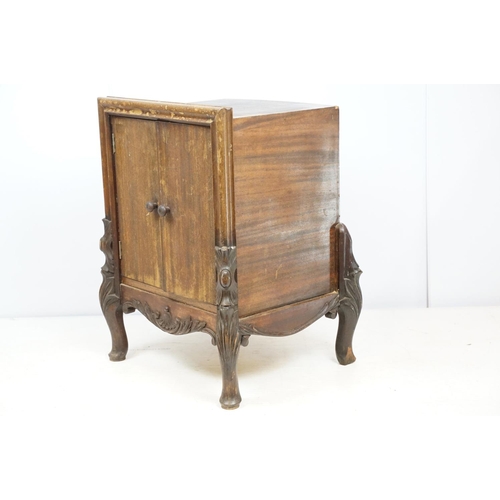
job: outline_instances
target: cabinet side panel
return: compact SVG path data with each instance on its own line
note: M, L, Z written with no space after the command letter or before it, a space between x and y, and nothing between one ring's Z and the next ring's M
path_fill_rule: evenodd
M160 149L160 177L162 202L170 207L171 213L163 218L164 242L165 290L179 297L183 297L211 304L215 304L215 275L214 252L215 242L211 129L207 126L163 122L159 122Z
M157 143L156 122L132 118L114 117L111 119L115 148L115 170L117 193L119 236L121 243L121 270L122 276L160 288L162 283L160 268L162 257L161 241L158 217L146 211L145 204L149 201L158 201L159 197Z
M330 229L338 220L338 108L326 108L282 114L235 119L233 131L236 223L238 262L239 307L242 317L330 292L332 288L331 243Z

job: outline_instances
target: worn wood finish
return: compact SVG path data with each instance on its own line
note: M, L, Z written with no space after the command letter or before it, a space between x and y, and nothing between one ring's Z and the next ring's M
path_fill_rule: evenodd
M115 176L116 180L119 232L119 240L121 244L121 271L123 276L160 288L164 288L164 278L160 263L164 260L162 250L160 220L156 214L147 211L145 203L161 201L157 137L157 123L152 121L120 117L112 117L111 122L114 146Z
M236 229L238 241L238 276L240 287L239 308L242 317L331 292L330 261L330 229L338 220L338 197L334 196L338 189L338 110L334 108L320 109L235 119L233 135L234 143Z
M242 117L259 116L287 113L301 111L308 111L314 109L328 108L329 106L315 104L277 101L256 100L234 99L221 99L194 103L202 106L206 106L227 108L231 108L233 113L233 118L237 119Z
M214 304L215 290L212 277L214 240L215 236L213 210L213 173L211 143L211 131L209 126L185 124L119 117L112 117L111 121L115 152L115 171L118 200L118 216L121 252L121 264L122 276L147 285L158 287L172 294L205 303Z
M165 297L177 302L179 302L195 307L195 308L205 310L209 312L215 313L217 310L217 306L214 304L209 304L177 295L167 291L158 289L130 279L123 276L122 280L122 284L124 284L134 288L143 290L147 292L155 294L159 296Z
M161 175L159 181L162 202L170 206L170 212L161 220L164 232L163 243L164 254L165 289L175 295L211 304L215 304L215 289L213 280L215 236L213 198L213 175L211 137L210 127L206 126L164 122L159 122L159 149Z
M352 337L361 308L360 271L352 254L351 240L346 228L338 222L338 111L336 107L277 102L226 100L191 104L100 98L99 110L105 203L105 234L100 243L106 258L100 292L101 305L112 335L111 360L124 360L128 346L122 314L137 310L160 329L179 336L194 331L208 332L219 351L222 374L221 406L226 409L237 408L241 401L237 372L237 362L240 345L246 345L251 335L285 336L302 330L323 315L340 318L335 351L341 365L353 362Z
M215 108L219 110L214 118L214 122L211 128L212 132L214 175L214 190L215 228L215 241L217 246L222 247L230 247L235 245L236 241L235 227L234 188L233 158L232 121L232 110L223 108Z

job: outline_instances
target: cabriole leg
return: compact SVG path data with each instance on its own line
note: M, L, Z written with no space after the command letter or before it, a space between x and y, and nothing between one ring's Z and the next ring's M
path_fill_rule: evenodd
M336 349L336 355L338 360L341 365L347 365L354 362L356 359L352 349L352 341L358 317L354 311L348 306L341 304L338 311L339 319L339 324L335 347Z
M106 320L112 336L112 349L109 355L110 361L121 361L125 359L128 348L128 342L123 321L123 311L119 296L115 292L115 270L113 248L112 225L110 219L103 219L105 230L104 234L100 241L100 247L105 256L105 263L101 270L103 278L99 293L101 308Z
M215 246L215 256L217 276L216 296L217 312L217 320L215 340L219 352L222 371L223 387L220 402L223 409L237 409L241 401L236 370L237 361L241 340L241 336L238 330L239 325L237 284L236 279L236 246Z
M359 283L359 277L362 272L357 264L352 252L352 239L345 225L340 223L336 227L338 245L339 267L339 296L340 300L338 308L339 322L338 331L336 341L336 355L340 364L345 365L355 362L356 358L352 349L352 342L353 336L362 307L362 295Z
M237 361L241 340L238 330L238 312L236 308L228 307L219 309L218 315L218 322L216 336L216 342L219 353L222 372L222 393L220 399L221 406L225 409L234 409L238 408L241 401L237 375Z
M111 333L112 341L112 349L109 354L109 359L112 361L120 361L125 360L128 349L128 341L123 320L123 311L119 301L117 301L107 307L103 312Z

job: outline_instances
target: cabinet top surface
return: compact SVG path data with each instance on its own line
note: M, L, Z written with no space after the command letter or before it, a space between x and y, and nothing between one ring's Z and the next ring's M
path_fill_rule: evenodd
M328 105L290 102L259 100L232 99L220 99L192 103L194 104L218 107L233 108L233 117L237 118L262 115L286 113L300 111L326 108L335 106Z
M193 112L204 117L213 117L216 113L224 108L231 108L233 118L238 118L262 116L323 109L338 109L337 106L318 104L278 101L235 99L223 99L194 102L185 104L162 101L123 98L119 97L102 97L98 99L100 108L106 108L107 112L145 117L160 117L174 113L182 115Z

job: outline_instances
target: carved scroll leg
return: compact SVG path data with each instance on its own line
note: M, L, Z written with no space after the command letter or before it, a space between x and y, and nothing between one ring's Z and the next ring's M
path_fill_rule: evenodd
M359 286L359 279L361 272L352 252L352 240L348 231L344 224L339 223L336 227L338 245L339 267L339 291L340 301L338 310L339 320L339 324L336 342L336 352L337 358L340 364L345 365L352 363L356 360L352 348L352 341L354 332L362 307L362 297L361 290Z
M241 400L236 369L238 355L241 342L241 338L238 329L238 309L231 307L220 307L218 314L218 320L216 336L216 342L219 352L222 374L222 393L220 399L221 406L225 409L235 409L239 407Z
M110 361L121 361L125 359L128 348L128 342L123 321L123 311L120 299L115 290L115 268L113 248L113 233L111 221L108 217L103 219L105 231L103 236L100 241L100 246L101 250L105 255L105 263L101 270L103 280L99 292L99 297L101 308L111 332L112 340L112 349L109 355Z
M112 341L112 349L108 356L111 361L121 361L125 360L128 349L128 341L123 320L123 311L120 303L117 301L109 305L103 312L111 333Z
M236 276L236 246L215 246L215 259L217 278L216 294L217 316L215 338L219 353L222 371L223 387L220 402L223 409L237 409L241 401L236 371L237 359L242 338L238 330L239 320L237 303L238 299Z

